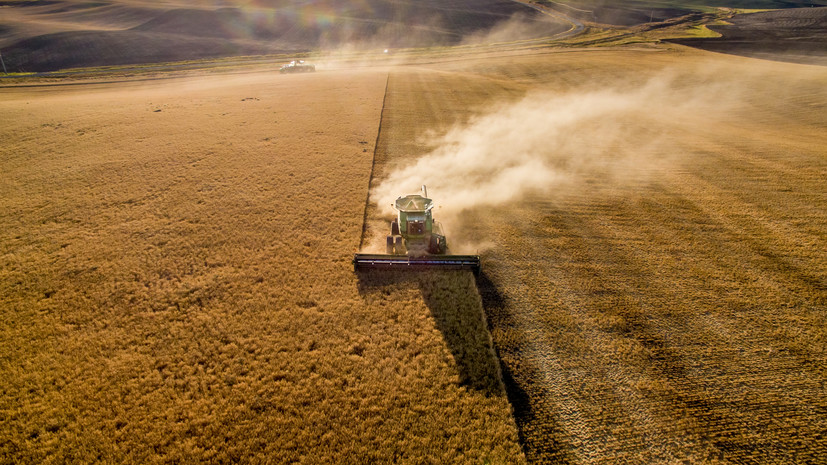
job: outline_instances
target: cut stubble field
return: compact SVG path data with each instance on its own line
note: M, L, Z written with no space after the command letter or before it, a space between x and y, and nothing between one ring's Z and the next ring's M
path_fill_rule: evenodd
M3 116L0 192L0 393L0 457L27 463L104 462L170 462L372 463L376 462L509 463L523 460L513 419L499 376L472 277L457 272L413 282L381 276L356 278L349 261L359 242L387 71L376 69L283 76L271 71L158 80L0 88L0 112Z
M825 375L827 367L827 235L827 140L827 72L824 68L773 63L694 51L679 46L642 50L596 50L471 61L395 70L390 76L372 194L395 189L413 191L421 181L446 209L459 202L469 209L450 217L452 238L482 247L484 269L478 285L528 461L534 463L816 463L827 458ZM406 185L401 174L413 158L423 172ZM374 237L385 235L380 208L372 212ZM516 173L511 183L500 182L505 173ZM482 193L474 204L467 193Z

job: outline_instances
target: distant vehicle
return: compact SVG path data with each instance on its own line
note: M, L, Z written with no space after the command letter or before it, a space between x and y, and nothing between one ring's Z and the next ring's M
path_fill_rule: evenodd
M315 72L315 65L307 63L303 60L293 61L284 65L280 69L280 73L294 73Z

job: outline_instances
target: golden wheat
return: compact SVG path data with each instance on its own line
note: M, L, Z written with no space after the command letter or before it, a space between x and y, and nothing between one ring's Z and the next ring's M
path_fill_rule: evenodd
M6 460L31 463L104 462L166 462L371 463L375 462L510 463L522 460L515 429L490 348L472 278L447 275L446 280L406 286L354 275L350 260L358 245L387 73L377 70L288 76L265 72L155 80L0 89L3 149L0 159L0 304L1 401L0 453ZM477 306L463 307L456 295L467 296ZM468 347L469 354L452 351L457 346Z

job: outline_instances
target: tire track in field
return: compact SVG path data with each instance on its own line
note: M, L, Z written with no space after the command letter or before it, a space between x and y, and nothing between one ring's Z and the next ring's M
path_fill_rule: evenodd
M758 308L741 314L738 303L715 302L709 288L729 289L761 300L761 287L735 282L725 275L731 260L747 251L727 254L730 230L691 206L687 199L668 190L660 194L679 203L641 200L633 203L552 206L540 202L488 216L481 229L493 233L503 245L487 257L486 268L503 292L504 305L486 305L493 334L512 391L530 399L527 406L514 405L528 460L585 463L676 460L702 461L723 456L752 460L764 453L776 458L783 449L799 457L819 457L818 441L813 442L814 452L799 447L788 431L797 431L812 440L819 429L802 405L819 405L819 367L823 362L815 348L819 335L807 332L808 323L794 324L793 334L803 334L795 341L772 337L778 321L794 321L808 314L807 308L767 312ZM690 238L699 234L717 236L720 249L694 251ZM774 431L764 451L749 443L749 431ZM683 271L680 257L691 258L693 266L710 271L711 277L698 279L691 267ZM650 218L648 226L629 220L636 217Z
M571 251L568 246L554 249L554 244L562 235L569 242L589 241L596 247L603 240L616 241L592 224L553 208L549 212L539 204L502 213L508 219L501 224L493 220L485 227L506 243L501 255L491 259L506 263L494 278L506 291L510 304L504 310L517 337L507 338L512 344L498 344L503 364L516 366L518 378L533 400L530 412L516 411L528 457L533 460L589 463L610 457L619 461L645 457L645 446L631 430L645 431L651 442L663 435L665 417L679 417L673 410L666 414L661 407L632 389L635 382L649 377L650 368L640 362L640 349L624 333L605 329L626 324L611 308L616 302L623 302L632 314L643 314L639 301L626 297L632 292L612 289L612 284L605 281L595 263L604 262L604 266L613 266L621 260L610 256L610 248ZM539 210L548 214L555 211L559 217L553 232L543 231L544 225L533 218ZM664 346L662 331L652 328L646 339L659 348ZM596 206L594 213L615 216L607 209ZM557 250L553 257L540 252L548 249Z

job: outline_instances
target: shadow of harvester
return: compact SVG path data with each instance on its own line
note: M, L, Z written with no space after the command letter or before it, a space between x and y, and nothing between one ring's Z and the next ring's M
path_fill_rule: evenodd
M360 296L368 297L377 293L392 293L394 289L418 288L425 303L452 354L459 372L461 384L489 395L505 395L500 379L499 364L494 351L486 321L481 298L477 289L474 275L466 271L397 271L372 270L358 272Z

